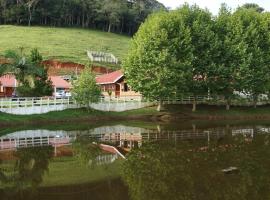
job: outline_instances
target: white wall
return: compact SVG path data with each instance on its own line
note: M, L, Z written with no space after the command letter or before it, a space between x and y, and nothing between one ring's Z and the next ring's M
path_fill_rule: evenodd
M23 115L42 114L47 113L53 111L61 111L67 109L69 109L78 108L82 106L76 105L46 105L42 106L23 107L11 108L0 108L0 111L6 113L18 115ZM114 103L106 102L102 102L100 103L92 104L89 106L96 110L105 111L110 111L119 112L147 107L155 105L155 103L145 102L117 102L119 103L113 102Z

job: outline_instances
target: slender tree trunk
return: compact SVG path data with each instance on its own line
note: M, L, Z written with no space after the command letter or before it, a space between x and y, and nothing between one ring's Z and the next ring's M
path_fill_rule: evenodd
M192 112L196 112L197 108L197 97L198 96L194 95L193 104Z
M16 19L17 25L20 23L19 16L18 12L17 14L16 12ZM16 2L17 10L19 7L19 0L17 0Z
M164 110L163 105L163 100L161 98L158 103L157 111L159 112L163 110Z
M229 96L226 100L226 110L230 110L231 102L231 100Z
M31 7L29 4L28 9L29 18L28 22L28 26L31 26L32 14Z
M256 108L257 108L258 97L259 96L255 94L254 96L253 94L253 107Z
M108 30L109 34L111 31L111 23L109 23Z

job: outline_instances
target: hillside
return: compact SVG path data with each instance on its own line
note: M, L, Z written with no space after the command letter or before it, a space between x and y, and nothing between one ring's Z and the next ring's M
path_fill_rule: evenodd
M89 61L86 54L86 50L91 50L107 52L113 53L117 58L122 59L125 55L129 47L130 38L126 36L110 33L86 29L70 28L61 28L39 27L8 26L4 25L5 26L0 26L0 54L3 54L5 50L12 49L18 49L18 47L24 47L26 51L27 51L33 48L38 48L43 55L45 59L58 59L62 61L70 61L85 64Z

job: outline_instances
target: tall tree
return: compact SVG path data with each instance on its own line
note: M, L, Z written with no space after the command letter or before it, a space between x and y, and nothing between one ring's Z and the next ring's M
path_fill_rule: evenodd
M269 82L270 66L269 67L270 59L270 42L268 22L264 19L262 14L260 14L254 10L239 10L233 14L233 20L235 23L235 27L240 34L235 34L235 40L240 43L244 43L246 47L244 56L245 64L240 68L239 73L240 74L238 82L242 85L240 89L252 96L254 108L256 107L259 94L266 94Z
M40 0L27 0L25 4L28 10L28 26L31 26L32 17L33 13L33 11L35 7L38 3Z
M215 21L215 32L218 38L218 47L213 55L213 59L215 64L210 67L208 71L208 85L212 94L224 96L226 103L226 109L229 110L234 93L235 90L239 90L241 88L237 81L239 78L239 69L245 65L244 54L245 56L246 46L244 42L240 42L235 39L237 34L242 34L237 31L235 22L233 22L231 13L228 9L225 4L223 4L219 14Z
M187 78L188 93L192 94L194 96L193 105L193 111L197 111L196 110L197 99L198 95L203 95L207 94L208 90L207 83L207 74L209 67L214 64L212 56L215 54L217 40L216 35L213 30L214 24L211 14L207 11L200 8L196 6L190 6L186 5L179 9L178 10L179 14L183 16L187 27L189 27L190 31L192 51L192 60L188 69Z
M192 50L190 33L190 29L185 25L183 16L177 12L165 13L167 12L163 12L152 15L141 27L132 42L131 48L123 65L128 82L133 89L148 98L158 100L159 104L157 110L161 110L164 98L172 96L177 92L181 92L184 84L184 79L186 68L190 66L192 55Z

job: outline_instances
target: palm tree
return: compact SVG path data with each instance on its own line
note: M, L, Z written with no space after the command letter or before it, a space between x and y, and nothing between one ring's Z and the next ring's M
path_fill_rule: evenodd
M30 59L25 56L23 52L23 47L22 49L21 47L19 52L11 50L7 51L4 56L7 62L4 64L0 65L0 75L9 74L13 74L20 85L24 85L27 84L31 86L32 87L34 87L34 81L37 76L42 76L42 74L44 70L42 67L37 67L37 63L34 62Z

